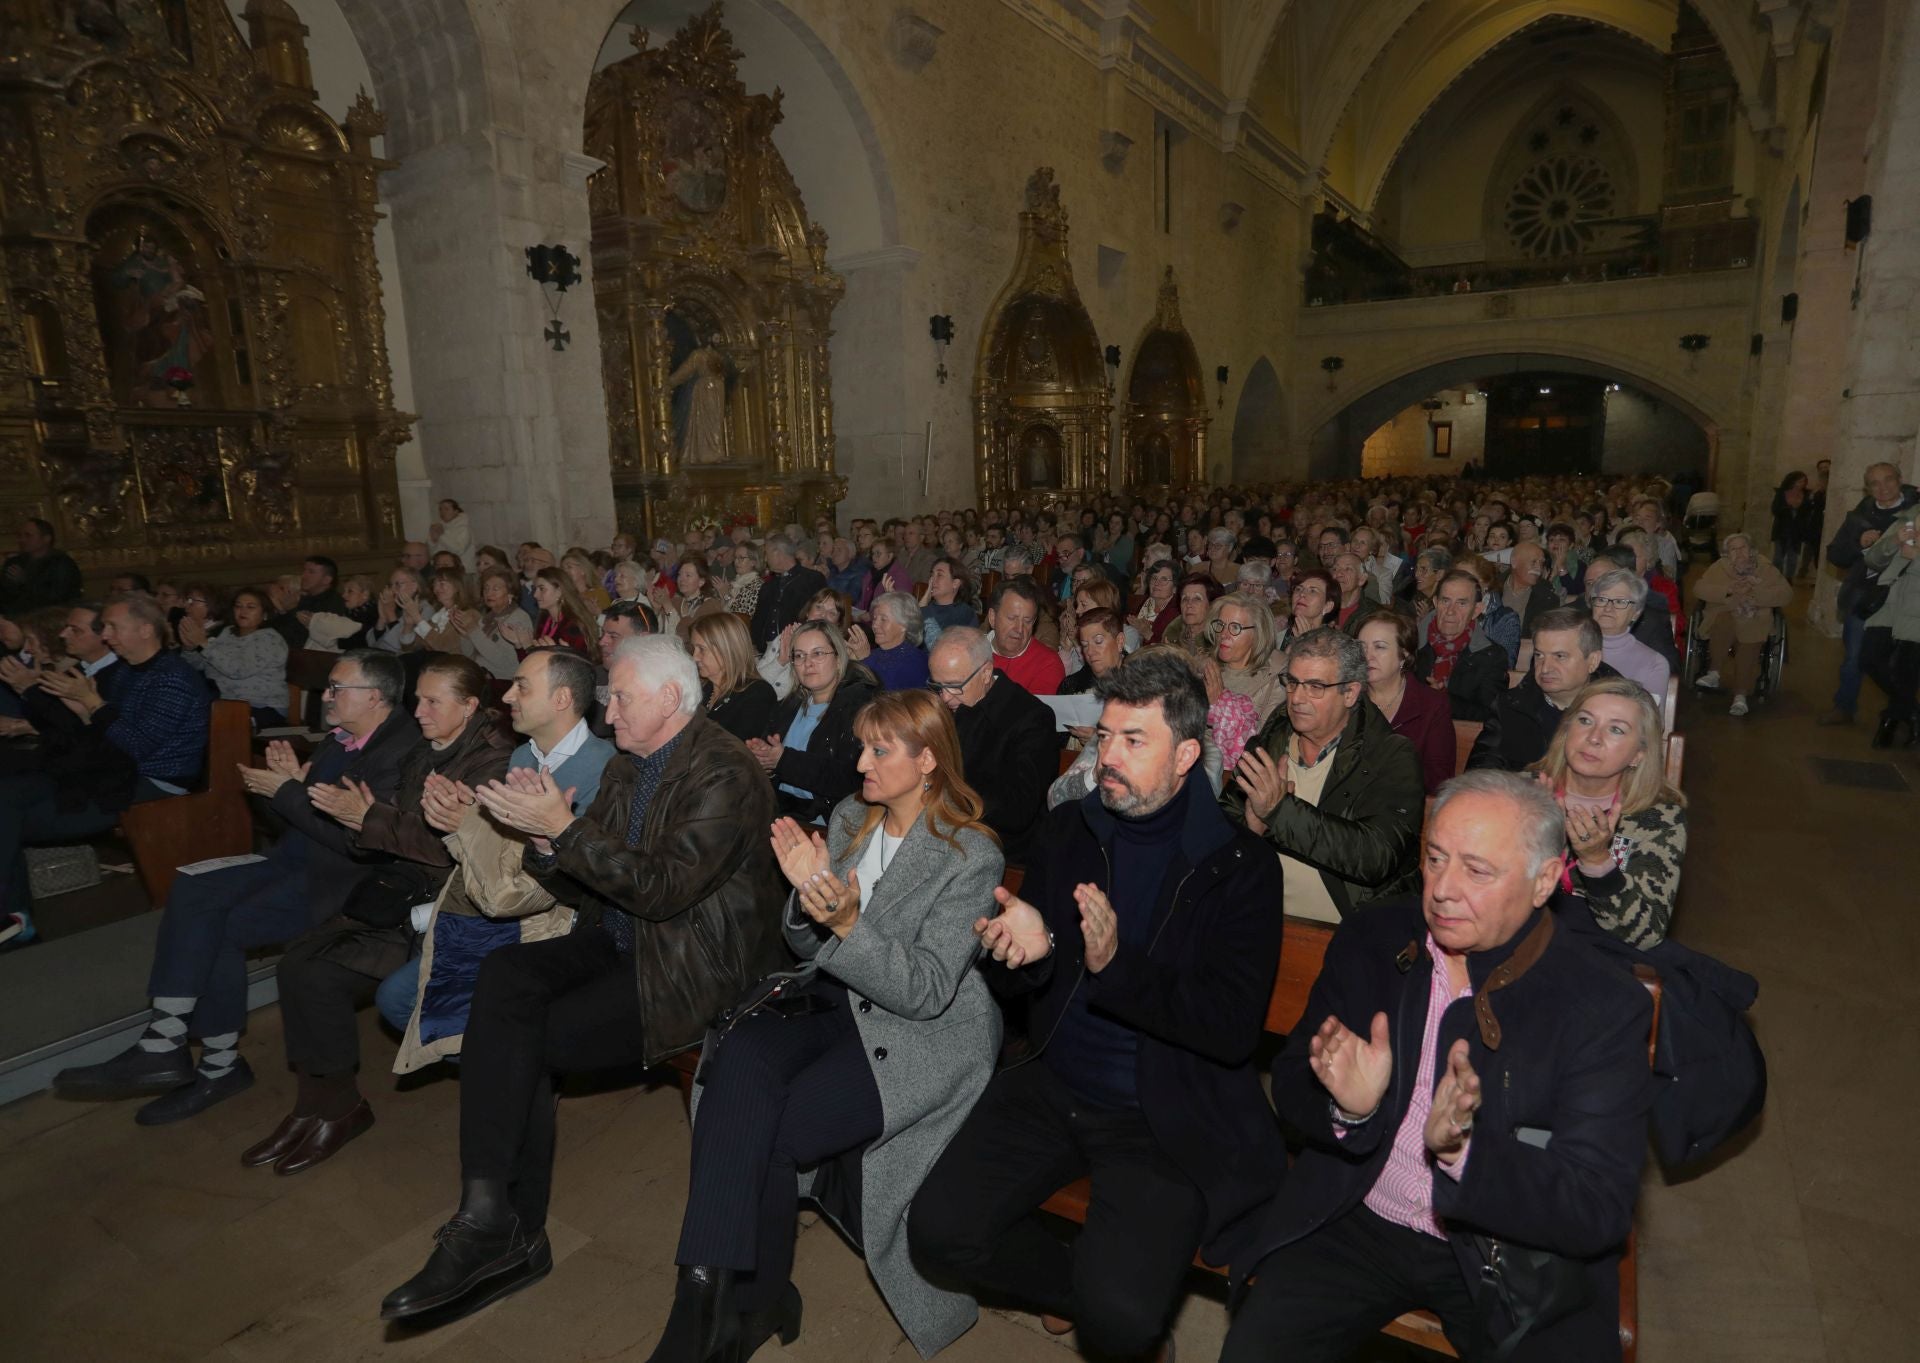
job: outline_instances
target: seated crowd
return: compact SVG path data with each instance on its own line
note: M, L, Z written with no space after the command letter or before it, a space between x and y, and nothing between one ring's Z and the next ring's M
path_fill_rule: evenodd
M1402 1310L1430 1308L1463 1353L1530 1324L1512 1359L1618 1358L1616 1273L1631 1224L1651 1102L1646 991L1585 942L1600 933L1646 951L1670 930L1686 843L1686 802L1665 776L1662 705L1687 643L1661 487L1561 478L1511 485L1399 479L962 513L779 529L701 525L648 546L623 533L605 551L476 545L455 502L379 581L318 558L256 590L134 580L87 604L39 522L23 530L0 659L0 834L11 949L35 939L24 850L106 834L126 808L202 782L212 699L241 700L273 735L240 777L273 830L262 860L177 878L162 908L145 1033L120 1056L56 1076L62 1097L142 1098L141 1125L187 1120L255 1082L244 1046L247 953L275 949L293 1108L239 1158L290 1176L331 1158L373 1126L355 1012L372 1003L400 1037L395 1072L458 1063L458 1202L420 1271L386 1296L382 1315L424 1326L455 1318L546 1275L560 1075L660 1065L699 1048L678 1285L652 1363L737 1359L800 1328L792 1268L796 1201L807 1197L860 1247L884 1300L923 1357L964 1333L982 1301L1029 1308L1095 1358L1159 1357L1194 1257L1232 1269L1234 1313L1226 1359L1336 1359ZM1574 1259L1587 1284L1577 1306L1531 1324L1477 1290L1488 1236ZM1256 1060L1288 917L1332 925L1324 967L1264 1092ZM1777 602L1743 538L1702 587L1744 714L1754 613ZM1083 1231L1062 1240L1040 1205L1078 1177L1093 1188ZM289 713L289 667L319 657L307 709ZM1459 776L1455 722L1481 725Z

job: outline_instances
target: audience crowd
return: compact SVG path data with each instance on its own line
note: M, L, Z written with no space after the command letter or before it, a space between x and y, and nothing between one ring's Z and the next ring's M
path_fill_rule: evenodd
M460 1316L552 1270L545 1225L560 1112L555 1077L698 1058L678 1285L652 1363L743 1358L800 1328L791 1268L797 1199L807 1197L856 1241L888 1306L924 1357L969 1328L981 1299L1029 1308L1095 1358L1160 1357L1194 1255L1234 1275L1229 1360L1334 1358L1402 1309L1433 1309L1460 1350L1520 1359L1617 1358L1616 1291L1652 1105L1646 992L1584 943L1596 932L1646 954L1669 935L1686 851L1687 807L1666 762L1673 690L1688 667L1746 716L1808 542L1804 477L1778 498L1771 563L1751 537L1684 523L1667 484L1564 477L1507 482L1400 479L1227 490L776 528L703 523L649 545L622 533L605 549L479 545L454 501L383 575L345 575L325 556L258 587L122 577L96 602L45 522L28 521L0 577L0 950L37 941L27 852L107 835L129 808L203 785L213 702L247 707L257 755L238 772L262 830L259 856L175 878L161 911L145 1032L121 1055L56 1076L63 1097L142 1097L141 1125L187 1120L255 1082L245 1047L247 953L274 949L294 1105L240 1160L290 1176L332 1158L374 1126L355 1012L371 1003L399 1037L395 1072L459 1065L458 1201L419 1271L385 1297L383 1315L424 1326ZM1842 574L1847 661L1830 721L1850 720L1867 677L1888 696L1874 743L1920 742L1920 498L1880 465L1826 553ZM1256 1061L1288 918L1330 925L1325 964L1264 1091ZM1548 1309L1479 1287L1508 1242L1578 1278ZM1064 1242L1038 1209L1079 1177L1092 1182L1084 1231ZM1697 634L1681 594L1698 531L1706 538Z

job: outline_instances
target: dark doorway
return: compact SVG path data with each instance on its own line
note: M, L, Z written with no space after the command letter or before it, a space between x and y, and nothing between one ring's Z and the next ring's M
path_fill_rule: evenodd
M1496 477L1598 473L1601 467L1606 383L1599 379L1560 373L1507 374L1486 382L1489 398L1485 448L1487 473Z

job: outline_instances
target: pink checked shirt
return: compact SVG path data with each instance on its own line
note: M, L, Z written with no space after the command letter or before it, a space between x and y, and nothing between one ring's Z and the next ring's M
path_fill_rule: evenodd
M1457 999L1472 997L1470 983L1457 995L1450 993L1445 958L1429 933L1425 945L1432 964L1427 1010L1410 1105L1395 1135L1390 1154L1364 1204L1384 1220L1442 1239L1446 1233L1433 1209L1433 1168L1437 1166L1456 1181L1464 1172L1468 1151L1465 1146L1452 1164L1436 1160L1425 1146L1424 1128L1432 1108L1433 1089L1428 1077L1434 1072L1434 1059L1440 1022L1447 1007Z

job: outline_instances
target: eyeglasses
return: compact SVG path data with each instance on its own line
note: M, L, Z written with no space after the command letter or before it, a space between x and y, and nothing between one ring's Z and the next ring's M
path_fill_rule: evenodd
M926 688L936 694L961 693L989 664L983 662L970 672L967 676L957 683L944 682L929 680Z
M792 655L796 663L803 662L818 662L835 658L836 654L831 648L802 651L795 651Z
M330 682L321 689L322 696L332 696L340 692L356 690L378 690L378 687L370 684L342 684Z
M1234 621L1221 621L1222 632L1228 636L1237 638L1244 633L1255 628L1252 624Z
M1634 603L1631 598L1603 597L1594 597L1591 602L1592 607L1622 610L1633 608Z
M1281 679L1286 690L1290 693L1297 690L1304 690L1311 697L1318 698L1324 696L1328 691L1345 685L1358 683L1332 682L1297 678L1290 674L1283 674Z

